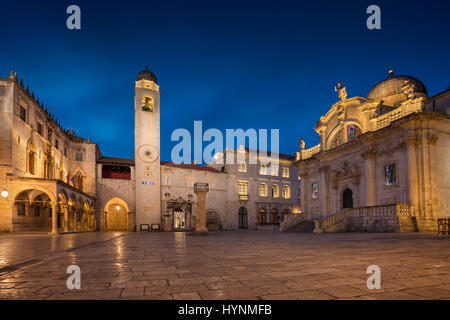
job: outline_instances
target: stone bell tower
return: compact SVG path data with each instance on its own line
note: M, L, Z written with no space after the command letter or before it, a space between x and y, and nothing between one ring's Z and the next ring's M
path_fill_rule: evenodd
M136 227L139 232L141 224L157 224L161 225L161 206L160 183L160 94L156 76L147 68L139 73L135 85L135 162L136 184Z

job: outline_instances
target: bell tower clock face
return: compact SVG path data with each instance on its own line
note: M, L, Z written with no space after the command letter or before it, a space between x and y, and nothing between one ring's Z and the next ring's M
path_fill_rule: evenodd
M159 153L157 149L151 145L145 144L139 147L137 152L140 159L144 162L149 163L153 162L157 160L159 156Z

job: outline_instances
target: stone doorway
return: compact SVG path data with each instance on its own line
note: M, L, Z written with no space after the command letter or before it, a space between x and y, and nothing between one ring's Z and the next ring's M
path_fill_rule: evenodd
M248 217L247 210L245 207L241 207L240 209L239 207L239 229L247 229L248 227Z
M353 208L353 193L351 189L348 188L344 190L343 194L342 203L342 207L343 209L348 208Z
M178 207L174 209L174 229L177 230L185 230L186 228L186 216L185 212L182 208Z
M105 215L105 231L130 231L129 222L129 210L127 205L122 199L118 198L114 198L107 202L104 209Z

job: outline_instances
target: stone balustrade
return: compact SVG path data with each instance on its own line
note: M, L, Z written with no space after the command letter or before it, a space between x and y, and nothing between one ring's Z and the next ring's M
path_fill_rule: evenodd
M371 120L371 131L377 130L387 126L394 121L407 115L416 112L421 112L424 106L424 98L417 98L419 99L408 100L404 102L397 108L385 114Z
M303 150L301 150L301 156L302 159L306 159L311 157L315 154L320 152L321 151L320 144L317 145L311 148Z
M380 232L393 231L391 232L406 231L415 231L409 205L407 204L395 204L393 205L384 205L353 208L347 208L342 210L335 214L320 220L315 220L315 228L314 232L318 233L327 232L336 232L351 231L366 232L364 231Z

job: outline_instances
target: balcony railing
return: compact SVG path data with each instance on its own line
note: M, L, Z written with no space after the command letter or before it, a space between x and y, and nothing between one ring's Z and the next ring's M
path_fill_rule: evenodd
M195 183L194 186L194 192L208 192L209 190L209 184L207 183Z

